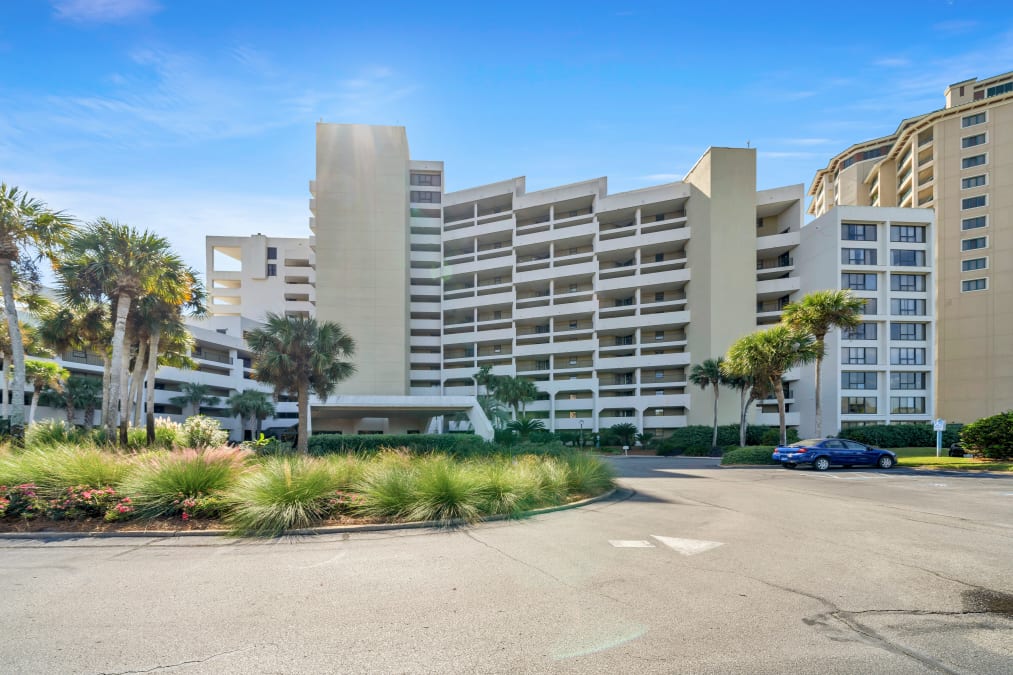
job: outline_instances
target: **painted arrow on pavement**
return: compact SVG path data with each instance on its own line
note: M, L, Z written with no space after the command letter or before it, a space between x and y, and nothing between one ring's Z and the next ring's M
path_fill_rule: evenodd
M695 555L723 545L722 542L679 538L651 535L655 539L672 549L681 554L687 556Z

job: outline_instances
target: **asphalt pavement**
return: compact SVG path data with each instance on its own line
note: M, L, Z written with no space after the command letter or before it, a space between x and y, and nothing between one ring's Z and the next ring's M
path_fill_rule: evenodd
M260 542L213 537L59 538L0 538L0 673L907 673L1008 673L1013 671L1013 476L905 470L788 471L777 468L718 468L712 459L616 458L621 489L606 502L526 519L451 530L415 530L292 537Z

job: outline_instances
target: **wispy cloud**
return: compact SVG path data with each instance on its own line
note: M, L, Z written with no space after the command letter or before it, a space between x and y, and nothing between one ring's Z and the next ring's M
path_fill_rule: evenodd
M161 5L154 0L53 0L54 14L57 19L67 21L81 23L119 23L151 15L161 10Z

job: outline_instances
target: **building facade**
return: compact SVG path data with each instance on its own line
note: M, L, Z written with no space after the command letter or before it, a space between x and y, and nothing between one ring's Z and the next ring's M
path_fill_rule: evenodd
M936 389L936 414L949 420L966 422L1013 408L1013 72L979 81L972 79L951 85L945 92L946 107L902 122L892 135L852 145L816 174L810 189L810 214L821 217L836 205L929 208L936 214L932 250L934 258L937 329L931 348L940 385Z

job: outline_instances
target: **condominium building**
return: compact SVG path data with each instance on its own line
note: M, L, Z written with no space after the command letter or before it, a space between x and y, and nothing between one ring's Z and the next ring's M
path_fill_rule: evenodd
M934 213L925 209L836 206L802 228L801 244L796 253L798 271L809 289L828 288L850 289L855 296L866 299L861 323L853 329L831 331L826 337L826 355L822 368L821 400L824 428L829 434L850 426L928 421L934 418L933 397L937 384L932 365L932 345L935 338ZM815 413L815 380L808 374L790 387L803 421L801 433L810 434Z
M832 159L827 167L817 172L810 189L810 214L821 217L836 205L930 208L936 213L931 252L935 259L935 308L938 327L932 347L938 380L935 409L938 416L965 422L1013 408L1013 217L1013 72L982 80L973 79L955 83L946 89L944 108L903 121L892 135L855 144Z

